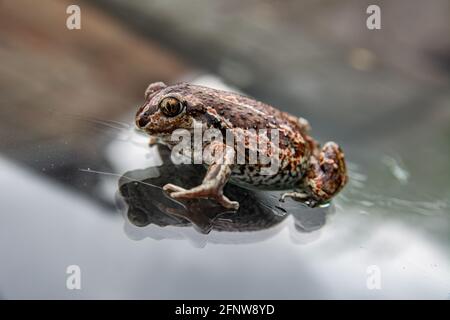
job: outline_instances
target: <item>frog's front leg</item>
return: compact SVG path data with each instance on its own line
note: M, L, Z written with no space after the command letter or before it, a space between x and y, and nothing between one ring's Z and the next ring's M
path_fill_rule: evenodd
M283 194L280 200L284 200L284 198L288 197L308 203L309 206L313 207L319 204L326 203L333 197L343 188L347 181L347 175L344 157L344 154L338 145L333 142L327 142L320 152L318 157L312 156L309 169L305 176L303 188L304 188L305 192L291 192Z
M223 189L231 175L231 168L234 158L234 149L222 143L213 143L210 147L219 152L221 151L224 155L223 159L217 163L213 162L209 167L201 185L188 190L172 184L167 184L162 188L166 191L169 192L171 197L175 199L213 198L223 206L223 207L236 210L240 207L238 202L229 200L223 193Z

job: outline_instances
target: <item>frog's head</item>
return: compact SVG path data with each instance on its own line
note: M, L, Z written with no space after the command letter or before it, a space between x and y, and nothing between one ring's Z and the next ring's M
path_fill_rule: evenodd
M191 128L194 120L205 112L203 105L197 101L190 91L187 84L181 84L169 86L161 82L157 82L149 85L145 92L145 102L138 110L136 116L136 126L151 135L164 135L172 133L174 130L182 128L187 129Z

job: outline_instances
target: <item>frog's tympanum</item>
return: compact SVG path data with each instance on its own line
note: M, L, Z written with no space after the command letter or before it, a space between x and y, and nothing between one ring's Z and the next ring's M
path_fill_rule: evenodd
M178 141L172 139L171 134L177 129L194 130L194 126L200 123L203 131L214 128L223 132L224 141L205 142L201 147L222 150L225 161L209 163L205 177L200 185L189 189L169 183L164 186L164 190L174 199L210 198L215 200L225 208L237 210L240 203L231 200L223 194L223 188L229 182L256 188L279 190L295 190L283 194L280 200L289 197L313 206L327 202L343 188L347 181L346 167L343 152L335 142L328 142L322 147L309 135L310 127L307 121L245 96L238 94L185 83L168 86L161 82L149 84L145 94L145 102L139 109L136 116L136 125L153 137L152 140L173 147ZM279 133L278 145L263 151L278 155L279 164L277 172L269 175L261 173L265 163L235 162L237 150L225 142L225 137L230 134L235 134L236 140L242 139L242 131L250 131L264 129L270 130L277 129ZM245 156L261 145L249 143L245 140ZM262 139L257 134L255 140ZM272 148L277 148L276 153Z

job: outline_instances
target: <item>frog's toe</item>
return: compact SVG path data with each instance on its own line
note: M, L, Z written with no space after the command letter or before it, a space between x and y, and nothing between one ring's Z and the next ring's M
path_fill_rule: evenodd
M284 202L286 198L291 198L297 201L301 201L308 198L308 194L301 192L288 192L284 193L280 196L279 201Z
M235 201L231 201L230 199L223 195L216 197L217 202L227 209L233 209L231 210L237 211L239 208L239 202Z
M198 197L186 191L174 191L170 193L170 197L174 198L175 199L187 199L196 198Z
M209 198L208 193L203 190L198 190L194 188L192 189L187 190L180 187L174 186L172 187L174 187L170 193L170 197L174 199L190 199L205 198Z
M167 184L163 186L163 190L167 192L171 193L172 198L174 194L172 193L177 193L184 192L187 190L183 188L172 184Z

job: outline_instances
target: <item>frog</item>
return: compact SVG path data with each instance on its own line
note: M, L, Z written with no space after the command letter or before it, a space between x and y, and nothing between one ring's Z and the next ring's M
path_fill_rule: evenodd
M310 135L311 127L306 119L290 114L275 107L242 94L184 82L168 85L163 82L153 82L145 89L144 102L138 109L135 118L136 127L150 136L150 144L163 144L172 149L177 143L171 137L176 130L181 129L192 131L195 125L200 125L203 132L211 128L232 134L238 139L242 139L242 132L253 135L255 130L277 130L279 139L277 145L273 144L264 151L272 156L276 154L279 165L277 171L271 174L262 174L262 169L266 164L258 163L236 163L236 148L219 139L204 143L202 147L223 152L225 161L218 161L207 164L207 170L201 184L189 189L169 183L163 185L163 190L172 198L176 200L205 198L216 200L223 208L238 211L239 203L228 198L222 190L227 183L233 183L250 188L281 191L280 201L290 198L311 207L327 204L343 189L348 180L345 157L344 153L339 145L332 141L326 142L323 146ZM246 149L256 148L254 144L244 143Z

